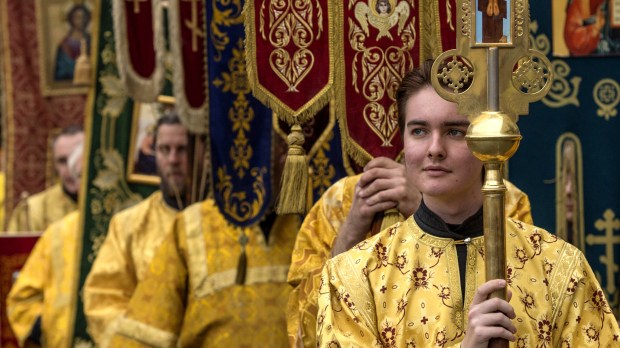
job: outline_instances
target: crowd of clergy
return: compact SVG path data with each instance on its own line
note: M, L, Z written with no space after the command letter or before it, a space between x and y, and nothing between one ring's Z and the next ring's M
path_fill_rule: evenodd
M234 227L224 218L212 198L191 205L185 201L189 170L189 132L175 113L160 117L155 128L154 148L160 188L141 202L115 214L82 289L72 290L80 258L75 253L81 216L76 204L82 170L84 134L80 127L68 127L56 137L52 148L59 184L21 201L10 218L10 231L44 231L12 287L5 306L10 324L21 346L71 347L74 343L66 328L74 324L76 296L82 296L88 332L96 347L487 347L493 339L507 340L511 347L620 347L620 327L582 251L534 224L527 194L506 180L506 279L485 280L485 252L483 227L482 162L472 155L464 138L470 121L458 114L456 105L441 98L430 84L431 61L404 75L397 93L398 121L404 144L402 163L384 157L370 160L359 175L342 178L328 189L305 216L267 214L261 223L244 228ZM488 296L505 288L507 299Z

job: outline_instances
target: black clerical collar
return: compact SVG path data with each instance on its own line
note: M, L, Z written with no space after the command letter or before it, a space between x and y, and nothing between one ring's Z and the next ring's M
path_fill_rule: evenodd
M64 185L61 185L62 187L63 192L74 202L77 203L78 199L78 194L77 192L73 193L68 192Z
M162 196L166 205L167 205L172 208L179 211L183 209L186 205L186 203L182 196L180 203L184 206L179 207L179 201L177 201L176 197L172 196L168 196L162 189Z
M484 235L483 228L483 212L482 207L473 215L468 218L461 224L447 224L437 215L428 208L422 199L420 206L414 215L414 218L419 227L426 232L432 235L443 238L450 238L456 240L462 240L466 238L472 238Z

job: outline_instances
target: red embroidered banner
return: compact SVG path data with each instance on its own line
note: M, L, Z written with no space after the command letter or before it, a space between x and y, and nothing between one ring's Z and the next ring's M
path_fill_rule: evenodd
M161 91L164 81L163 57L165 48L162 20L162 7L159 0L113 0L113 9L114 28L119 72L121 79L126 87L128 95L137 101L146 102L154 102Z
M170 41L172 54L175 58L173 62L173 85L177 109L187 125L193 132L204 133L208 131L209 98L207 82L209 80L207 66L208 59L206 43L207 32L206 17L206 7L205 2L200 0L172 0L169 8L170 18Z
M336 112L340 119L340 123L346 150L355 161L362 165L374 157L383 156L396 159L402 150L402 141L398 128L398 119L395 93L403 75L410 70L419 65L421 60L431 58L442 52L445 44L452 41L451 48L455 45L454 23L455 9L454 0L353 0L338 4L336 21L338 26L342 26L338 31L335 85L335 98Z
M250 83L255 97L269 107L290 124L297 123L301 124L319 112L329 101L329 92L333 84L333 13L331 0L313 1L309 0L295 1L257 0L246 2L245 14L246 42L246 57Z

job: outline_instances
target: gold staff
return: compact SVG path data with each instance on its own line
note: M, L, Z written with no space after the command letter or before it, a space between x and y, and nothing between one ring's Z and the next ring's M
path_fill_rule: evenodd
M443 98L458 103L458 112L468 116L471 123L466 137L468 145L473 154L483 162L486 174L482 190L483 198L486 280L506 278L505 237L505 196L506 188L503 182L502 166L516 152L521 138L517 125L518 115L527 115L530 103L543 98L550 88L552 81L551 62L542 54L529 48L529 4L527 0L457 0L457 48L443 53L433 63L433 86ZM490 342L489 347L508 347L508 341L496 339ZM490 296L506 299L506 289L494 293Z

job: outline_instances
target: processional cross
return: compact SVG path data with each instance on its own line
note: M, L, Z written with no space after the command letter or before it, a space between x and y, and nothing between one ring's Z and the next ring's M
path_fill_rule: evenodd
M516 124L519 115L526 115L529 110L529 103L542 99L551 87L552 79L551 63L543 54L529 48L529 25L530 21L528 0L457 0L457 48L443 53L433 63L433 86L443 98L458 103L458 112L468 116L470 124L466 138L469 148L484 164L486 171L482 192L484 196L483 207L486 279L506 279L505 224L505 196L506 188L503 182L502 166L516 151L522 137ZM508 347L508 341L497 339L490 342L489 347ZM506 299L506 288L490 295ZM498 41L488 40L491 36Z
M192 52L198 52L198 37L203 38L205 37L205 32L203 28L202 29L202 24L198 20L198 11L197 4L202 3L201 0L181 0L184 2L191 2L191 20L185 20L184 23L185 27L191 31L192 35Z

